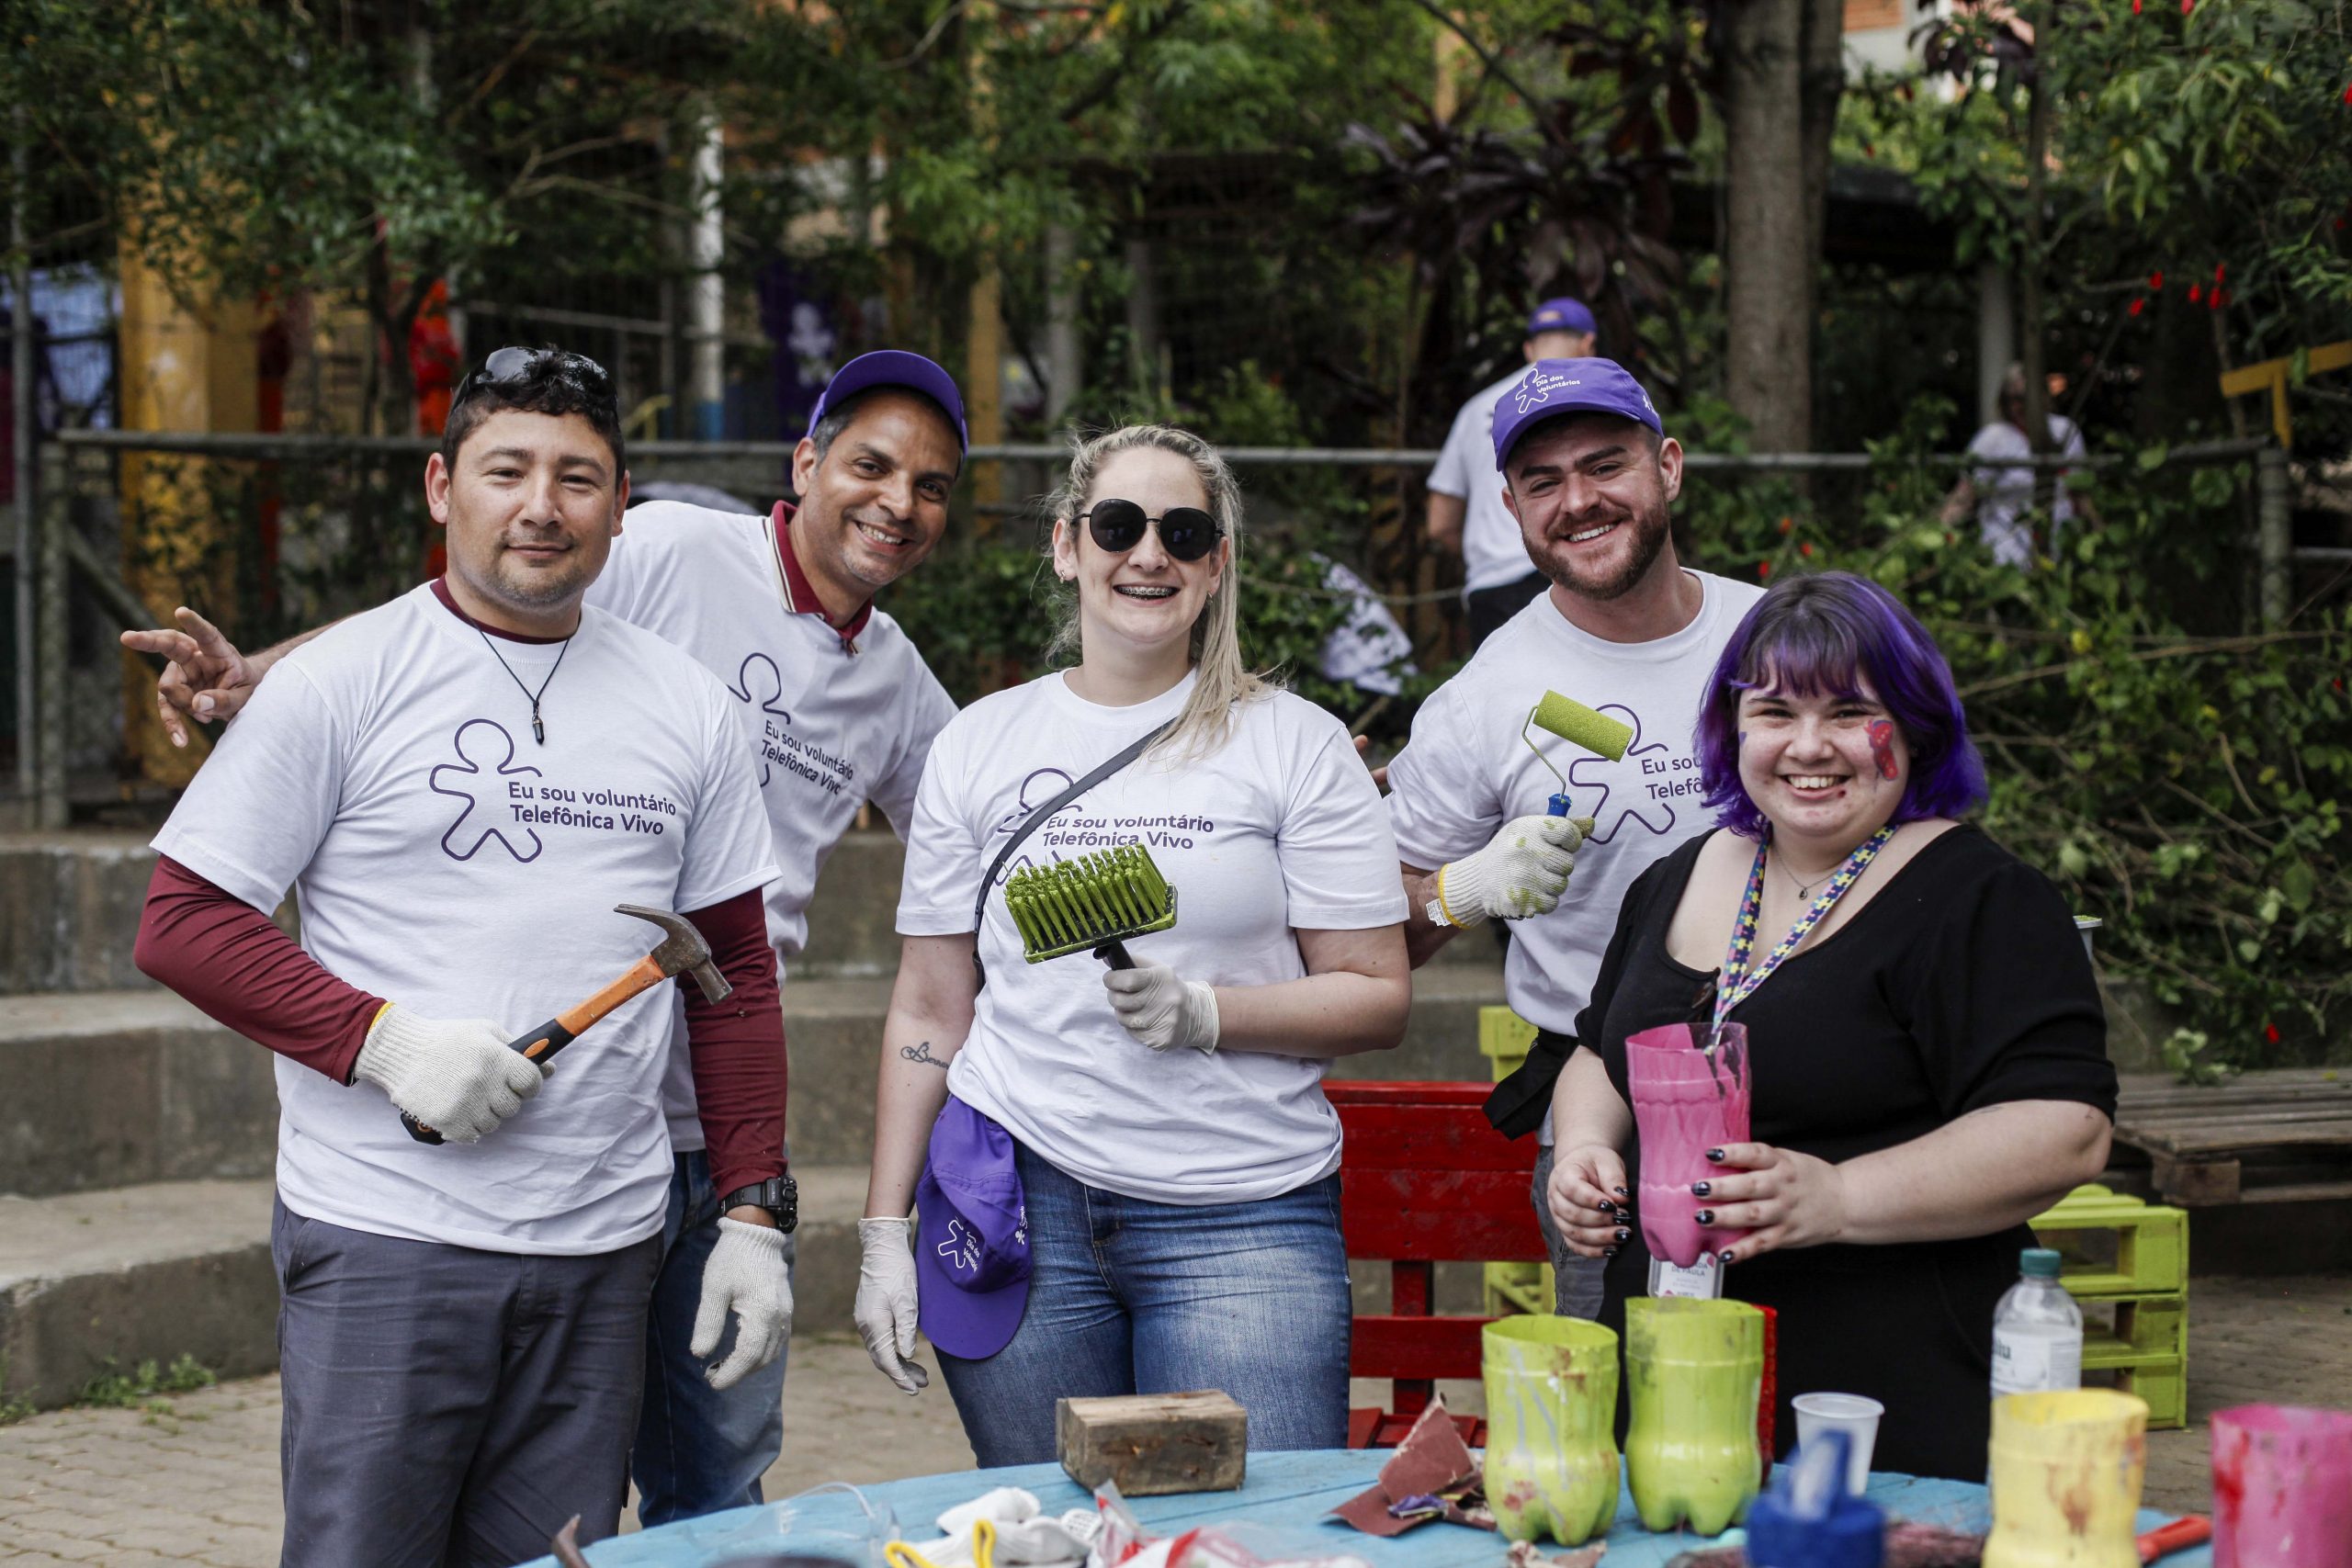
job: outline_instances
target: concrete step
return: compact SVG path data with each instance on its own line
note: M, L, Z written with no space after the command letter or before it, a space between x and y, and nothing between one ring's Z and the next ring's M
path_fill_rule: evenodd
M151 987L131 963L132 942L155 857L141 833L85 830L46 834L0 834L0 995Z
M267 1176L273 1166L277 1109L270 1054L207 1018L174 994L153 988L0 997L0 1194L41 1197L153 1182Z
M152 988L130 961L141 909L155 858L142 833L77 829L51 834L0 834L0 996L51 992ZM878 829L847 835L831 858L814 893L808 948L791 965L794 977L873 978L895 973L899 951L895 915L904 861L903 846L888 830ZM1441 951L1439 964L1490 967L1498 961L1493 938L1475 932ZM291 902L277 917L293 930Z
M44 1408L69 1402L94 1378L151 1359L164 1366L185 1353L222 1377L251 1375L275 1368L277 1291L268 1248L270 1180L166 1182L36 1199L0 1197L0 1399L25 1398Z
M188 1355L220 1377L248 1376L275 1369L277 1292L268 1243L274 1182L263 1180L164 1182L37 1199L0 1196L0 1403L24 1398L45 1409L71 1402L97 1376ZM850 1333L860 1258L855 1223L864 1207L866 1172L862 1167L797 1167L802 1212L795 1269L797 1333Z

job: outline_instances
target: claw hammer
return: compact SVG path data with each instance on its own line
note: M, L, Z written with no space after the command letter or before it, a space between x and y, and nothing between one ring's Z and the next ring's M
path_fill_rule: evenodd
M666 933L658 946L613 982L582 1002L509 1042L509 1048L544 1067L548 1059L616 1009L652 987L681 974L691 974L709 1003L724 1001L731 993L731 984L720 974L700 932L680 914L648 907L622 903L615 910L651 922ZM444 1142L441 1134L405 1111L401 1118L413 1139L436 1145Z

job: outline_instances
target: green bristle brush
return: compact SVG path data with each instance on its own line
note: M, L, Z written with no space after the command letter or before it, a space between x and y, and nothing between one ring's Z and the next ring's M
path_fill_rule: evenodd
M1088 950L1117 970L1136 967L1123 944L1125 940L1171 928L1176 922L1176 896L1142 844L1131 844L1016 871L1004 885L1007 908L1023 941L1025 960L1032 964Z

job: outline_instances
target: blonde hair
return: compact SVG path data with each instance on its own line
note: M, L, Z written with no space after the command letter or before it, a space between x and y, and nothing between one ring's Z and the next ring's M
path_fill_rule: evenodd
M1166 425L1142 423L1089 436L1073 435L1070 465L1061 484L1046 499L1051 517L1076 526L1103 465L1119 454L1146 447L1169 452L1190 463L1202 485L1211 512L1222 529L1227 552L1217 587L1209 596L1191 631L1191 653L1196 686L1170 730L1152 748L1152 753L1187 761L1211 755L1227 740L1234 706L1269 695L1276 688L1263 674L1246 668L1238 638L1238 597L1244 510L1238 479L1214 446L1191 432ZM1047 657L1057 665L1082 653L1081 624L1075 584L1062 584L1059 621Z

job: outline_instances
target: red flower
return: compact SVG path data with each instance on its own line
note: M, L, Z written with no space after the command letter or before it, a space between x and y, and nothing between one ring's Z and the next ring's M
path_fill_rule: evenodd
M1772 563L1768 559L1759 561L1758 568L1758 574L1760 579L1769 579L1772 569Z
M2132 0L2132 15L2138 16L2142 14L2142 0Z
M2145 302L2143 299L2135 298L2130 303L2128 309L2128 315L2136 318L2142 314Z
M1814 552L1810 542L1800 543L1800 554L1804 557L1810 558Z
M2344 96L2344 102L2347 105L2352 105L2352 84L2347 84Z
M2267 1042L2273 1044L2278 1043L2280 1039L2280 1032L2275 1023L2266 1023L2265 1030L2265 1037Z
M2218 310L2223 307L2226 298L2225 291L2218 287L2211 291L2209 301L2211 309Z
M1778 528L1780 533L1786 535L1792 531L1792 518L1789 516L1783 516L1779 520Z
M2217 264L2212 279L2217 286L2225 280L2226 267L2226 263Z
M2181 0L2181 13L2185 17L2192 13L2195 0Z
M2164 287L2164 273L2159 269L2152 274L2149 280L2148 287L2152 292L2161 292Z
M2188 300L2193 304L2200 302L2201 299L2200 286L2192 283L2188 289Z

